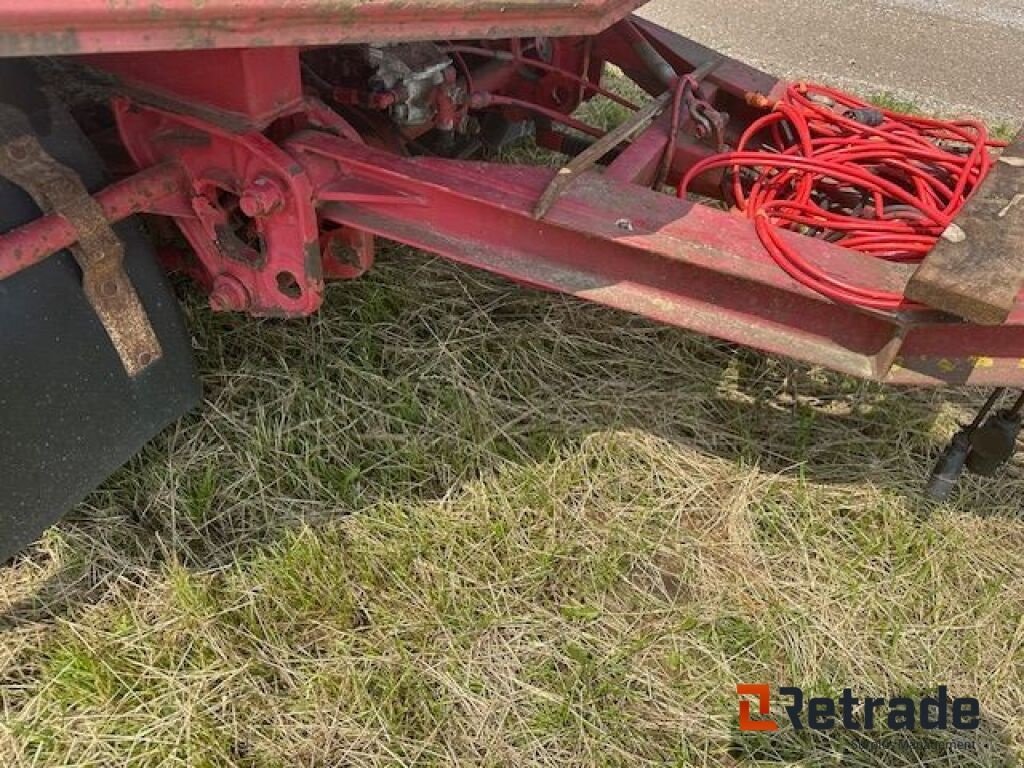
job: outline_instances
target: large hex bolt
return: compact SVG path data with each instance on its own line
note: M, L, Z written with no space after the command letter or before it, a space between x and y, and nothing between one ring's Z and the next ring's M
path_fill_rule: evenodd
M268 216L282 209L285 204L285 193L280 184L269 176L258 176L244 191L239 201L240 208L245 215L251 218Z
M224 274L215 279L209 298L209 305L215 312L243 312L250 307L251 300L248 292L244 285L234 277Z

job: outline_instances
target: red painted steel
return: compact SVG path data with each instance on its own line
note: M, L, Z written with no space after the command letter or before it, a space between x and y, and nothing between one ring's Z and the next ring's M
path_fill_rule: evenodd
M530 284L639 314L656 320L824 366L856 376L902 384L1024 385L1024 305L1003 326L982 328L950 320L932 312L876 313L833 304L799 285L779 271L764 252L748 220L593 174L583 176L543 222L532 218L533 205L553 176L548 169L432 159L406 159L319 131L305 131L286 143L325 219L341 226L346 250L360 237L379 235ZM165 164L101 192L98 197L113 220L144 209L177 216L188 233L194 215L186 206L168 204L174 193L182 189L180 172ZM910 272L825 243L790 235L812 257L836 272L894 287L906 282ZM0 238L0 255L11 254L12 243L43 243L56 250L75 238L64 219L51 215ZM214 264L224 268L214 301L248 301L247 276L233 272L224 253ZM0 278L18 267L0 257ZM192 207L200 198L204 183L193 184Z
M966 325L933 312L877 313L834 304L799 285L779 270L764 251L750 223L739 217L590 174L580 179L542 222L532 218L533 206L553 176L551 170L431 159L409 160L312 131L295 137L287 144L320 188L343 176L352 184L392 190L390 199L328 203L320 213L331 221L401 242L532 285L561 292L760 349L811 362L860 377L902 384L1024 385L1024 307L1005 326L990 329ZM789 235L809 256L835 272L889 287L905 285L911 271L820 241Z
M114 184L98 192L95 197L108 221L115 223L141 212L170 212L175 202L180 202L185 186L185 176L181 168L173 163L153 166L129 178ZM0 236L0 281L45 259L54 253L73 245L78 239L77 232L68 220L58 214L39 218Z
M96 195L111 222L140 210L174 218L196 253L185 267L208 289L214 309L277 316L307 316L321 305L324 277L354 278L373 262L373 237L382 236L517 280L865 378L908 384L1024 385L1024 305L1002 327L978 327L929 311L878 312L833 303L789 278L766 254L750 222L739 216L650 190L665 173L671 186L699 160L720 149L682 115L666 112L631 143L603 157L608 169L583 173L541 221L532 214L554 170L403 155L431 150L421 142L435 128L452 140L486 112L507 122L537 119L538 138L581 146L578 139L554 132L551 123L567 123L605 61L612 61L654 96L667 89L651 62L660 58L681 74L723 59L700 87L699 103L734 118L722 138L732 143L759 113L758 99L780 88L778 80L647 23L635 20L643 38L620 23L590 38L641 0L364 1L276 3L269 0L141 3L76 2L23 4L0 0L0 54L51 46L65 52L124 50L120 47L245 47L226 50L90 57L90 63L118 77L125 90L112 103L122 143L141 172ZM304 93L298 61L301 47L314 42L503 36L513 32L575 33L553 41L531 41L532 66L521 41L499 41L491 53L480 38L450 50L454 59L430 91L417 81L367 89L365 82L313 76ZM879 261L817 239L786 233L787 242L834 275L884 290L903 291L913 268ZM0 280L74 242L75 232L61 216L48 216L0 237ZM704 178L701 192L721 198L721 176ZM386 110L398 105L428 117L405 121ZM58 41L57 17L70 32ZM311 97L313 88L337 109Z
M142 90L150 100L157 99L182 111L200 109L208 116L221 122L230 122L251 127L263 127L281 115L300 111L303 98L298 49L291 47L258 49L220 49L184 52L157 52L144 55L110 54L83 57L83 61L116 77L127 87Z
M322 302L323 282L317 217L312 202L312 187L302 168L284 151L260 132L236 134L192 117L170 113L119 98L114 101L115 116L124 144L139 168L165 163L177 163L187 174L189 215L177 218L177 223L197 254L204 282L211 289L216 308L250 312L258 316L304 316L316 311ZM227 292L233 300L224 305L219 294Z
M115 3L108 0L0 0L0 56L21 56L284 46L313 46L351 43L537 36L594 35L627 15L647 0L393 0L121 0Z

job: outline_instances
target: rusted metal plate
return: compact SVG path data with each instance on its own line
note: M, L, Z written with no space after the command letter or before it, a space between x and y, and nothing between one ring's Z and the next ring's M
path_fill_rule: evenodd
M27 129L27 123L14 108L4 106L0 112L0 175L23 189L44 213L57 213L69 222L77 234L77 243L70 249L82 271L84 292L108 334L128 375L135 377L162 357L161 346L124 267L124 247L108 222L101 206L89 193L76 173L53 159Z
M536 35L555 36L596 34L643 4L646 0L405 0L137 0L0 0L0 56L17 56L238 47L299 46L365 42L482 38Z
M1003 152L991 174L913 277L908 286L907 295L914 300L980 324L999 325L1007 320L1016 303L1024 281L1024 131Z

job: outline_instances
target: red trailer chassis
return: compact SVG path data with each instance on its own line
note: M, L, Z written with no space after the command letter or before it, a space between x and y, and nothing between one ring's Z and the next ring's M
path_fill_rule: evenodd
M677 183L687 168L731 143L759 113L758 104L783 87L776 79L627 14L641 1L351 3L206 0L153 3L37 2L29 6L0 1L0 55L73 55L84 76L108 94L117 133L136 170L94 195L103 217L111 224L138 212L172 218L192 248L168 261L193 275L207 290L214 310L299 318L320 308L325 280L356 278L372 266L375 236L398 241L523 282L868 379L919 385L1024 385L1024 306L1017 304L1002 323L981 326L932 307L887 313L837 304L791 280L766 254L749 221L712 205L668 196L658 188ZM582 168L538 217L538 203L559 173L549 168L494 164L459 158L489 114L509 125L533 120L539 143L573 155L586 145L553 127L562 123L587 132L570 114L592 95L606 62L618 67L663 105L628 138L609 146L604 167ZM0 236L0 281L80 241L82 224L60 210ZM915 270L795 234L788 236L807 258L854 282L904 292ZM720 197L720 179L704 179L703 193ZM380 42L436 41L388 48ZM998 173L1020 173L1019 166L1007 162Z

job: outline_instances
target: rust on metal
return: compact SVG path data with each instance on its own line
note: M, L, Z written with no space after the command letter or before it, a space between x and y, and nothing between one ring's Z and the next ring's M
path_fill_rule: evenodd
M568 187L584 172L592 168L602 158L624 142L631 140L651 125L671 103L678 102L688 83L696 86L717 69L722 61L718 60L706 63L677 83L674 87L649 103L630 118L613 129L562 168L543 193L534 210L534 217L542 219ZM674 145L671 151L665 153L666 166L664 172L666 176L674 153ZM680 105L675 103L677 112Z
M95 197L109 223L114 224L138 213L152 213L160 215L176 215L181 211L173 206L182 194L186 182L182 170L173 164L165 164L146 169L133 176L115 183L99 191ZM44 260L54 253L71 247L78 240L78 234L72 223L59 214L54 213L33 220L0 236L0 281L5 279Z
M993 260L1012 312L998 327L967 323L938 310L873 311L830 301L778 268L750 221L691 199L681 200L644 187L677 184L689 168L735 140L787 86L775 78L634 17L615 24L641 0L373 0L294 0L117 0L42 0L13 14L0 0L0 56L12 39L22 41L21 54L46 41L73 41L74 52L162 49L163 53L80 57L81 63L104 71L121 143L141 172L89 198L79 186L39 203L50 214L0 236L0 279L80 240L116 252L107 223L136 207L173 218L196 254L176 263L209 291L213 309L273 317L302 317L321 307L325 278L352 279L373 261L373 237L386 237L465 264L660 321L862 377L894 383L1024 386L1024 302L1014 301L1024 265L1018 236L1024 204L1024 148L1019 143L1000 159L997 180L975 203L983 213L950 226L941 248L971 247L993 236L977 257ZM444 45L452 55L439 82L412 70L382 94L362 63L351 68L302 48L315 44L498 38L511 34L547 36L530 42L539 56L523 58L522 40L479 47ZM599 140L564 169L553 184L551 169L463 161L482 141L500 143L514 135L482 136L487 109L510 125L532 118L539 142L573 155L582 149L569 134L550 129L550 121L575 126ZM916 268L849 251L825 240L784 231L789 247L840 281L902 295ZM610 136L572 116L596 85L604 63L616 65L655 101ZM121 293L118 281L98 281L89 295L101 309ZM725 202L722 171L691 190ZM413 93L422 123L406 120ZM610 163L604 173L592 172L597 159ZM677 109L667 108L666 80ZM985 235L989 222L1002 234Z
M58 214L69 222L75 231L78 241L69 249L83 272L83 291L108 334L129 376L135 377L162 357L162 349L138 296L124 268L124 248L107 220L102 207L92 197L76 173L52 158L43 148L35 136L27 132L22 115L8 106L0 114L0 175L24 190L45 214Z
M1006 321L1017 302L1024 280L1024 131L1007 148L991 173L955 223L949 227L933 251L919 268L908 285L907 296L914 300L980 324L999 325Z
M541 196L534 210L534 216L539 219L544 217L562 194L583 172L593 167L599 160L625 141L629 140L648 127L667 107L672 99L672 91L668 91L649 103L628 120L616 127L577 156L559 171Z

